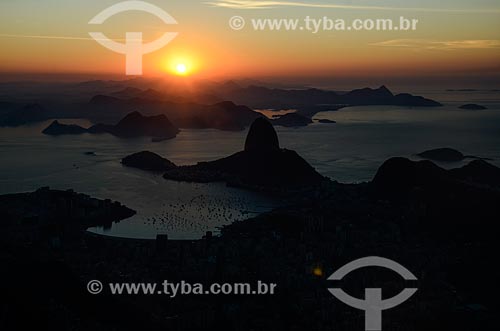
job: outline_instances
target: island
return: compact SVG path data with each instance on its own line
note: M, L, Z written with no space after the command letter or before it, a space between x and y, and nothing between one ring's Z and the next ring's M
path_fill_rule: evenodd
M66 96L64 102L55 95L47 95L41 94L37 100L25 100L23 95L13 90L16 102L0 99L0 126L16 126L48 120L83 118L97 125L94 129L98 132L107 131L128 114L139 110L145 116L165 115L176 128L202 129L211 128L228 131L243 131L257 118L263 115L254 109L268 109L273 110L296 109L298 114L311 118L317 113L323 111L333 111L343 108L355 106L384 105L393 105L407 107L438 107L443 105L436 101L407 93L394 94L385 86L374 88L363 88L350 91L336 91L313 88L292 89L272 88L256 84L245 86L232 82L222 82L200 83L190 91L163 88L149 81L93 81L74 84L61 83L59 87ZM291 115L283 118L283 123L287 126L288 117L295 121ZM32 88L45 88L33 82ZM162 141L164 137L154 137L156 141ZM60 128L54 127L56 135Z
M313 123L313 122L310 117L305 116L297 113L289 113L284 115L283 115L273 119L271 123L276 126L291 127L301 127L306 126Z
M251 126L245 142L245 150L221 159L189 166L182 166L168 170L163 177L170 180L194 182L225 182L229 185L254 190L280 193L285 193L290 190L301 190L316 186L328 180L319 173L294 151L280 148L277 135L271 123L263 118L257 118Z
M86 133L97 134L108 133L121 138L130 138L146 136L156 140L165 140L174 138L181 131L173 125L165 115L145 116L138 112L132 112L126 116L115 125L97 124L87 129L74 124L67 125L63 124L56 120L50 124L47 128L42 131L44 134L53 136L73 134L81 134Z
M321 119L317 120L318 123L325 124L336 124L337 122L332 120L326 119Z
M119 98L111 96L101 95L94 96L87 104L81 105L81 111L85 113L85 118L89 118L93 123L112 123L125 113L138 109L142 109L150 114L162 114L167 117L177 128L198 129L212 128L224 131L241 131L250 125L253 120L263 115L243 105L238 105L230 101L223 101L212 104L201 104L189 101L183 101L176 97L170 98L160 92L153 90L148 90L127 98Z
M488 108L486 107L481 105L475 104L466 104L459 107L460 109L469 110L485 110Z
M285 193L290 190L303 190L319 185L329 180L319 174L316 170L294 151L280 148L277 134L270 121L260 116L251 126L246 139L244 150L224 158L208 162L201 162L195 165L183 166L178 166L154 153L146 151L125 157L121 162L125 165L136 167L144 170L165 171L163 177L170 180L202 183L217 182L224 182L231 186L235 186L257 191L263 191L277 193Z
M154 153L147 151L144 151L127 156L121 160L123 165L149 171L166 171L171 169L176 168L176 165L170 161Z
M68 125L60 123L58 120L54 120L49 126L42 131L43 134L48 135L54 136L65 135L77 135L81 134L89 132L88 131L88 130L80 126L73 124Z

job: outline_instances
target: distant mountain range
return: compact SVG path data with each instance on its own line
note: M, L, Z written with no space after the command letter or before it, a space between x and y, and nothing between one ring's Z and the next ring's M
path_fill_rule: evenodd
M240 130L249 125L256 118L261 116L246 106L239 106L235 104L244 104L256 109L297 109L300 114L307 117L311 117L319 111L336 110L344 107L364 105L395 105L413 107L438 107L443 105L435 101L410 94L401 94L395 95L384 86L377 89L366 88L355 90L341 94L337 92L315 89L294 90L276 89L257 86L241 87L232 81L218 86L216 90L206 91L205 98L228 100L234 100L234 102L225 101L207 105L184 101L170 95L152 89L144 90L133 88L128 88L118 91L112 95L95 95L86 106L88 110L87 117L94 121L98 118L102 121L114 120L117 114L138 109L146 113L164 113L175 124L182 128L215 128L225 130ZM277 119L275 125L287 125L291 121ZM307 124L308 120L300 122Z
M180 102L170 101L156 91L149 91L150 97L134 97L127 99L122 99L110 96L99 95L92 98L88 104L82 106L85 116L94 122L99 122L108 123L116 121L116 119L131 111L140 111L146 115L163 114L169 118L177 127L198 129L213 128L222 130L235 131L243 130L247 126L254 120L262 115L245 106L237 105L229 101L206 105L194 103Z
M346 93L316 89L315 88L294 90L280 89L257 86L240 87L235 83L226 83L217 95L223 98L232 100L237 103L241 103L253 108L268 109L279 109L321 107L339 105L347 106L370 105L390 105L424 107L436 107L443 106L439 102L421 97L405 93L394 95L387 87L383 86L376 89L366 88L353 90Z
M120 81L95 81L56 86L60 91L60 98L53 94L48 95L47 88L37 87L38 103L23 103L18 95L14 100L0 101L0 126L16 126L56 118L85 118L95 123L113 124L131 112L138 111L147 116L163 114L177 127L198 129L209 128L224 130L242 130L262 115L252 109L296 109L300 115L311 118L316 112L336 110L344 107L364 105L394 105L410 107L437 107L442 105L438 102L422 97L404 93L395 95L385 86L376 89L366 88L345 92L338 92L313 88L305 89L294 89L276 88L254 85L244 87L235 82L215 83L206 82L188 91L184 87L168 85L162 88L159 82L149 83L140 89L140 80ZM274 125L307 125L308 119L290 117L275 121ZM69 100L78 100L87 95L91 95L86 102Z
M43 131L44 134L56 136L60 135L79 134L88 133L97 134L108 133L121 138L129 138L146 136L159 140L165 140L175 138L180 131L168 119L165 115L149 116L151 117L144 116L138 112L132 112L126 116L115 125L97 124L87 129L81 127L73 124L69 125L59 123L57 120Z

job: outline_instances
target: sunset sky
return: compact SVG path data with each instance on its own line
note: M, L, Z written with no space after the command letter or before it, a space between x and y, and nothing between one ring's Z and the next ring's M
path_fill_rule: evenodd
M486 81L500 82L500 1L496 0L426 0L404 1L388 0L242 1L148 0L166 11L177 20L178 25L166 25L159 19L147 13L129 12L119 14L97 27L88 25L89 20L102 10L121 1L117 0L1 0L0 5L0 73L124 74L125 57L104 48L89 37L88 32L99 31L116 40L123 39L127 31L143 32L145 40L152 41L166 32L179 32L178 37L161 50L144 56L144 75L168 75L178 63L187 64L192 76L204 78L217 77L315 77L362 78L371 79L375 77L442 77L453 78L484 77ZM248 22L253 18L321 18L325 16L333 19L398 18L402 16L419 19L418 31L321 31L316 34L306 31L254 31ZM232 30L227 23L235 14L247 19L247 26L239 31Z

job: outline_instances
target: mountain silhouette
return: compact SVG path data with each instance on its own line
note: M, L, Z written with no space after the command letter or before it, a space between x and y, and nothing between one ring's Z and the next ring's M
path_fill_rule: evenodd
M500 190L500 169L482 160L476 160L461 168L448 170L439 167L430 161L413 161L403 158L391 158L381 166L370 185L373 196L377 199L387 199L395 202L404 209L412 210L414 217L424 217L425 221L436 235L440 233L444 234L462 230L466 230L468 234L479 234L483 231L481 226L477 226L477 222L481 220L495 219L499 213Z
M243 187L256 190L271 191L278 191L300 189L317 185L327 179L321 175L301 157L294 151L280 148L277 134L269 121L263 118L258 118L252 124L246 139L244 150L224 158L209 162L203 162L190 166L181 166L167 171L163 177L173 180L193 182L212 182L221 181L233 186Z
M326 105L338 105L340 104L353 106L360 105L389 105L429 107L443 106L435 101L418 96L414 96L406 93L395 95L386 87L382 86L376 89L366 88L354 90L346 93L342 93L314 88L308 89L275 89L259 86L251 85L251 86L240 88L233 88L228 91L222 88L218 92L220 97L255 108L270 109L268 108L280 109L284 109L308 107L320 107Z
M127 115L115 125L97 124L87 129L81 127L73 124L69 125L61 124L56 119L50 126L43 130L43 134L52 135L78 134L87 133L97 134L108 133L123 138L129 138L146 136L164 140L175 138L180 131L170 121L165 115L145 116L138 112L132 112Z
M175 127L165 115L145 116L138 112L132 112L119 121L110 131L113 135L120 137L135 137L144 136L168 138L174 138L179 133L179 129Z
M448 162L458 162L468 158L471 159L479 159L479 157L470 155L465 155L459 151L451 148L439 148L435 149L429 150L416 155L422 158L435 161Z
M252 124L247 135L245 143L245 148L244 150L249 152L256 151L274 151L279 150L279 141L276 132L273 127L269 121L263 118L257 118Z
M489 109L486 107L481 105L475 104L464 104L459 107L460 109L469 110L484 110Z
M154 90L149 90L134 94L129 98L125 99L108 96L99 95L92 97L89 103L82 106L85 117L96 123L100 123L109 124L115 122L120 118L133 111L139 108L144 115L164 114L175 126L180 128L201 129L211 128L228 131L241 131L251 124L254 120L262 115L245 106L239 105L229 101L219 102L212 104L206 105L190 102L184 102L173 99Z
M273 125L287 127L299 127L306 126L313 123L312 119L310 117L297 113L289 113L284 115L280 116L272 121Z
M165 171L176 167L176 165L170 161L154 153L147 151L143 151L138 153L133 154L122 159L122 164L126 166L138 168L143 170L154 171Z
M42 131L43 134L50 135L54 136L63 135L82 134L88 132L87 129L84 128L74 124L69 125L61 124L58 120L54 120L47 128Z

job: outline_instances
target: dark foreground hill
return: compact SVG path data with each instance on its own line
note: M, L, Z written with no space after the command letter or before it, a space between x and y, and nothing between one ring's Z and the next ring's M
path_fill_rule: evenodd
M466 159L483 159L476 156L470 155L465 155L459 151L451 148L438 148L436 149L428 150L416 155L424 159L443 162L457 162L462 161Z
M111 203L85 198L73 201L74 193L55 193L53 200L39 193L30 194L36 200L21 208L16 199L24 200L23 196L0 197L2 214L0 246L0 264L4 267L0 276L1 303L0 323L6 330L29 329L74 330L212 330L222 328L226 330L304 330L319 331L332 328L341 331L363 330L365 314L344 304L332 296L327 289L337 286L362 299L367 287L382 288L388 299L406 287L418 287L416 295L383 315L383 330L453 330L457 331L496 330L500 272L495 266L498 248L498 218L500 202L498 182L488 178L498 178L500 169L479 160L456 170L444 170L428 161L414 162L400 158L387 160L379 170L372 183L345 185L330 181L311 190L289 196L286 207L224 227L218 237L209 233L200 240L169 240L164 234L155 240L145 240L100 236L84 231L65 231L81 224L76 217L107 215L105 206ZM172 296L162 292L164 279L172 283L201 284L205 290L215 283L250 284L252 290L260 290L259 283L276 284L276 292L257 295L247 294L230 295L214 294ZM347 263L366 256L381 256L401 264L418 278L418 282L406 282L396 274L379 268L366 268L350 275L339 284L326 280L332 273ZM262 122L257 125L264 133L249 140L245 152L275 153L281 150L273 133ZM109 283L157 283L159 295L110 295ZM90 294L87 286L91 280L100 280L104 286L100 294Z

